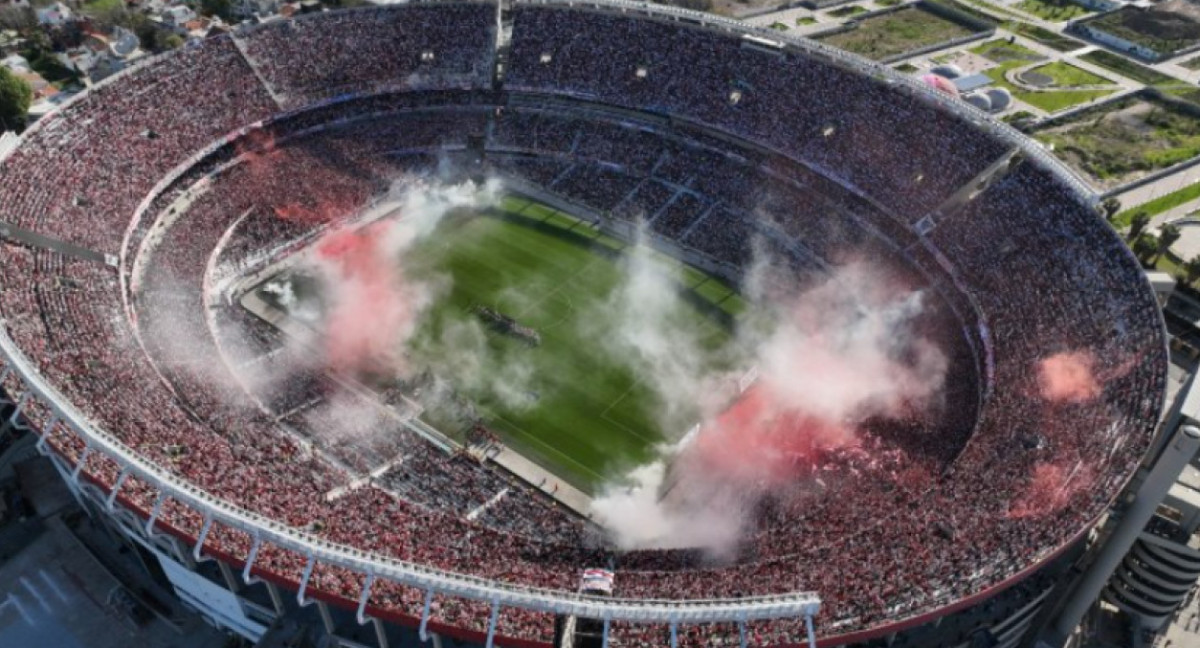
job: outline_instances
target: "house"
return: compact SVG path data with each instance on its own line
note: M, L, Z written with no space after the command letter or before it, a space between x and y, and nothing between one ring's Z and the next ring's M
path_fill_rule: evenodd
M29 122L36 121L53 111L66 102L77 93L66 91L61 91L54 95L33 103L30 108L28 114L28 118Z
M106 53L119 58L128 58L134 54L140 46L140 41L137 35L129 30L117 25L110 35L95 31L88 31L82 43L82 48L86 49L97 55Z
M150 14L161 14L162 11L167 8L168 4L165 0L142 0L136 4L143 12Z
M39 24L45 26L60 26L73 20L73 15L70 9L60 1L45 7L36 10L37 19Z
M94 84L99 82L123 70L127 65L126 61L106 52L96 57L87 73L88 80Z
M69 49L63 52L59 52L54 54L57 61L64 66L77 71L82 75L86 76L89 70L93 67L96 56L95 52L85 47L78 47Z
M107 35L97 31L85 31L81 46L95 52L106 51L109 47L110 41Z
M190 8L183 5L176 5L167 8L162 11L160 21L165 25L179 29L182 29L185 24L196 19L198 15Z
M137 35L132 31L123 27L116 26L110 36L109 50L113 55L122 58L129 58L135 56L140 46L140 41Z
M243 19L250 19L256 16L269 16L280 12L280 7L284 4L279 0L240 0L234 3L233 8L234 15Z
M124 69L130 61L139 57L143 52L137 49L128 56L122 56L114 51L114 44L109 38L89 35L82 46L55 54L58 61L65 66L75 70L90 83L96 83Z
M25 74L33 72L32 68L28 60L22 56L15 53L0 59L0 66L6 67L11 71L17 74Z
M16 76L27 82L33 91L33 101L35 102L43 100L58 94L59 90L52 85L36 72L32 71L28 72L15 72Z

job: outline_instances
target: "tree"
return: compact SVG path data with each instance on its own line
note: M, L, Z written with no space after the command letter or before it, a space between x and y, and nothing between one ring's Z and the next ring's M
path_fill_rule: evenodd
M1154 256L1155 261L1175 243L1181 238L1181 232L1177 226L1173 225L1166 225L1161 229L1156 252Z
M237 22L233 14L233 8L231 0L201 0L200 5L200 14L207 16L217 16L227 22Z
M22 34L26 41L25 49L21 54L27 58L33 58L53 54L53 43L48 33L40 28L34 28Z
M115 26L130 27L131 23L131 13L126 8L124 0L96 0L86 3L81 7L80 12L86 16L97 26L102 27L106 32Z
M183 39L174 33L162 28L142 14L135 12L131 12L131 29L138 36L141 48L148 51L157 53L176 48L183 44Z
M1150 222L1151 218L1147 212L1139 211L1132 216L1129 231L1128 240L1136 240Z
M179 48L184 45L184 41L182 37L177 34L163 31L159 31L156 39L158 51L165 51Z
M20 31L37 27L37 23L36 14L31 7L5 4L0 7L0 29L11 29Z
M1121 205L1120 201L1113 196L1102 201L1101 206L1102 212L1106 220L1111 221L1116 214L1120 211Z
M1185 283L1190 286L1200 279L1200 255L1198 255L1184 263L1182 267Z
M1132 246L1132 250L1139 261L1144 266L1149 265L1150 259L1157 253L1158 247L1158 239L1153 235L1148 233L1144 233L1135 239Z
M11 72L6 68L0 65L0 130L12 130L19 131L23 130L29 108L32 102L33 92L29 84Z
M141 48L148 51L154 51L156 46L156 34L158 30L154 22L143 14L138 12L131 12L131 20L130 29L136 34L139 39L139 43Z

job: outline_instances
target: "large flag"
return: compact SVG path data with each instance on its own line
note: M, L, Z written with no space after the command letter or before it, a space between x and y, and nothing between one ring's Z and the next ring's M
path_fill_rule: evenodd
M605 569L595 568L585 569L582 576L580 588L581 592L601 592L607 595L611 595L613 590L614 578L614 572Z

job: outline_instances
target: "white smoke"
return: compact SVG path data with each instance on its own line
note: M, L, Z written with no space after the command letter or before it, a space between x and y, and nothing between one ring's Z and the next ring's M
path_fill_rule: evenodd
M741 342L751 345L750 359L759 368L759 381L724 415L709 414L698 434L682 443L662 448L658 457L603 488L593 503L594 518L611 531L617 544L624 548L702 547L719 556L730 555L750 528L755 504L770 492L791 487L804 474L798 468L803 462L817 462L825 452L858 445L858 426L869 417L902 418L922 411L934 401L942 388L948 361L937 346L913 327L926 308L922 292L892 286L866 263L853 263L835 270L822 282L773 306L770 326L743 319ZM690 391L715 383L713 378L690 373L692 360L669 357L670 352L688 353L688 338L671 329L670 318L660 318L652 307L645 313L624 313L620 318L630 329L613 332L614 337L650 342L637 348L663 352L648 363L645 377L657 392L686 398ZM663 296L639 292L643 280L633 263L627 290L645 299ZM712 393L691 391L692 398L703 401ZM627 303L631 311L647 301Z
M384 377L403 375L408 371L403 350L416 331L422 316L449 286L439 277L416 278L404 270L403 257L413 246L429 237L446 216L462 211L476 212L499 203L500 182L492 180L479 185L469 181L454 185L418 180L395 185L383 204L395 206L394 212L399 215L360 226L333 230L324 235L307 258L308 270L321 278L323 294L327 296L324 316L318 327L321 331L326 362L335 371Z
M732 372L717 370L717 366L731 364L730 354L736 355L737 344L718 350L706 349L704 339L713 333L708 318L695 318L693 308L683 299L678 262L663 257L640 238L621 260L622 280L606 300L597 305L598 311L580 319L584 337L603 345L608 356L633 370L652 391L658 402L655 414L660 428L669 436L679 436L698 419L715 413L730 389L734 376Z
M745 527L747 514L746 501L735 488L707 488L702 491L692 490L686 494L689 505L679 506L662 499L662 489L668 475L668 460L678 449L673 447L659 452L664 456L637 467L627 473L620 484L608 484L593 501L591 507L593 519L604 526L623 549L651 547L667 549L700 547L719 557L726 557L736 547ZM697 486L716 486L711 482Z
M340 308L363 314L361 325L367 328L381 321L370 286L359 273L345 271L336 260L312 255L290 271L315 275L325 282L325 295L332 295L332 307L318 308L318 301L297 294L291 281L273 280L262 288L294 319L308 323L308 327L289 327L288 345L265 356L246 331L226 322L209 321L209 329L196 325L201 321L191 300L173 299L171 295L196 290L193 282L173 281L160 271L152 283L153 313L142 330L153 353L164 366L222 396L219 401L234 408L248 405L246 394L257 400L283 389L290 382L322 369L329 358L313 351L323 347L332 333L330 315ZM448 184L423 178L399 177L383 200L392 203L399 217L377 223L368 251L370 271L378 271L398 312L418 317L435 297L447 289L438 275L411 282L399 272L404 254L429 236L445 217L458 211L479 211L499 204L503 189L497 180ZM335 394L313 414L322 420L312 428L326 434L330 443L367 442L366 434L382 434L373 421L382 414L356 400ZM367 338L378 335L380 343L399 350L413 331L410 320L403 326L360 332ZM383 368L397 373L403 368L398 363ZM205 295L206 302L220 302L214 295ZM357 325L353 317L343 317L340 321Z
M542 383L526 353L500 350L490 345L488 335L482 323L476 318L456 318L443 321L437 337L426 341L419 341L411 348L419 368L432 370L441 381L442 394L426 394L421 401L429 407L453 408L452 396L460 392L491 401L510 411L526 409L536 402L535 394L540 394L548 388Z
M481 183L470 181L452 184L428 180L394 184L386 199L399 203L399 212L402 217L386 230L384 250L395 258L410 248L416 243L429 237L447 215L463 211L476 212L497 206L503 196L503 186L499 178L489 178Z
M860 421L871 416L897 413L908 404L921 406L941 388L948 361L937 347L908 328L925 311L925 293L907 290L894 294L882 294L879 287L888 283L864 262L838 268L829 280L804 293L783 309L784 316L757 351L762 383L769 387L778 408L802 411L827 421Z

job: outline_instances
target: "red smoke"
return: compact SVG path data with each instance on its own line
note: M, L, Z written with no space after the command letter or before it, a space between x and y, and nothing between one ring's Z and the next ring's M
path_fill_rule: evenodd
M1041 360L1038 365L1038 379L1041 395L1047 400L1057 402L1070 402L1077 403L1091 400L1100 394L1101 387L1094 372L1095 358L1089 351L1059 353Z
M798 408L784 406L765 384L759 383L750 389L716 420L702 428L693 451L706 468L723 477L768 486L785 483L812 472L831 450L854 444L856 440L855 429L843 423L827 420Z
M940 392L948 363L940 350L928 340L907 330L920 309L914 293L902 289L850 299L845 291L871 276L866 269L856 266L843 273L841 282L821 286L808 292L787 308L783 323L759 350L762 377L721 415L701 428L694 447L683 451L695 454L706 475L767 488L807 477L841 450L861 447L860 425L868 419L903 420L922 417L933 396Z
M286 189L287 201L271 207L275 215L282 220L301 225L316 225L332 222L352 211L365 198L354 184L345 181L341 170L327 165L303 148L279 147L272 132L257 127L235 142L236 152L242 159L242 164L250 186L262 187L262 194L254 197L256 202L261 201L269 204L283 194L277 189ZM312 183L298 185L288 182L287 174L292 167L309 167L310 175L315 175L320 179Z
M272 207L276 216L283 220L306 225L315 225L333 221L337 216L346 210L339 209L336 204L326 201L319 201L314 209L297 202L291 202Z
M1089 486L1092 480L1090 470L1077 464L1074 470L1070 470L1059 464L1047 462L1039 462L1034 466L1032 478L1022 494L1010 504L1007 517L1014 518L1039 517L1055 513L1066 507L1074 494Z
M358 230L343 229L329 232L317 244L317 255L326 271L326 279L333 284L327 292L332 297L325 323L327 363L336 371L358 374L380 372L396 368L400 358L400 341L410 329L419 312L413 291L405 282L398 259L385 248L386 232L390 223L382 221Z
M246 162L253 163L260 157L275 152L275 138L273 133L263 128L253 128L235 142L235 149L238 155L246 157Z

